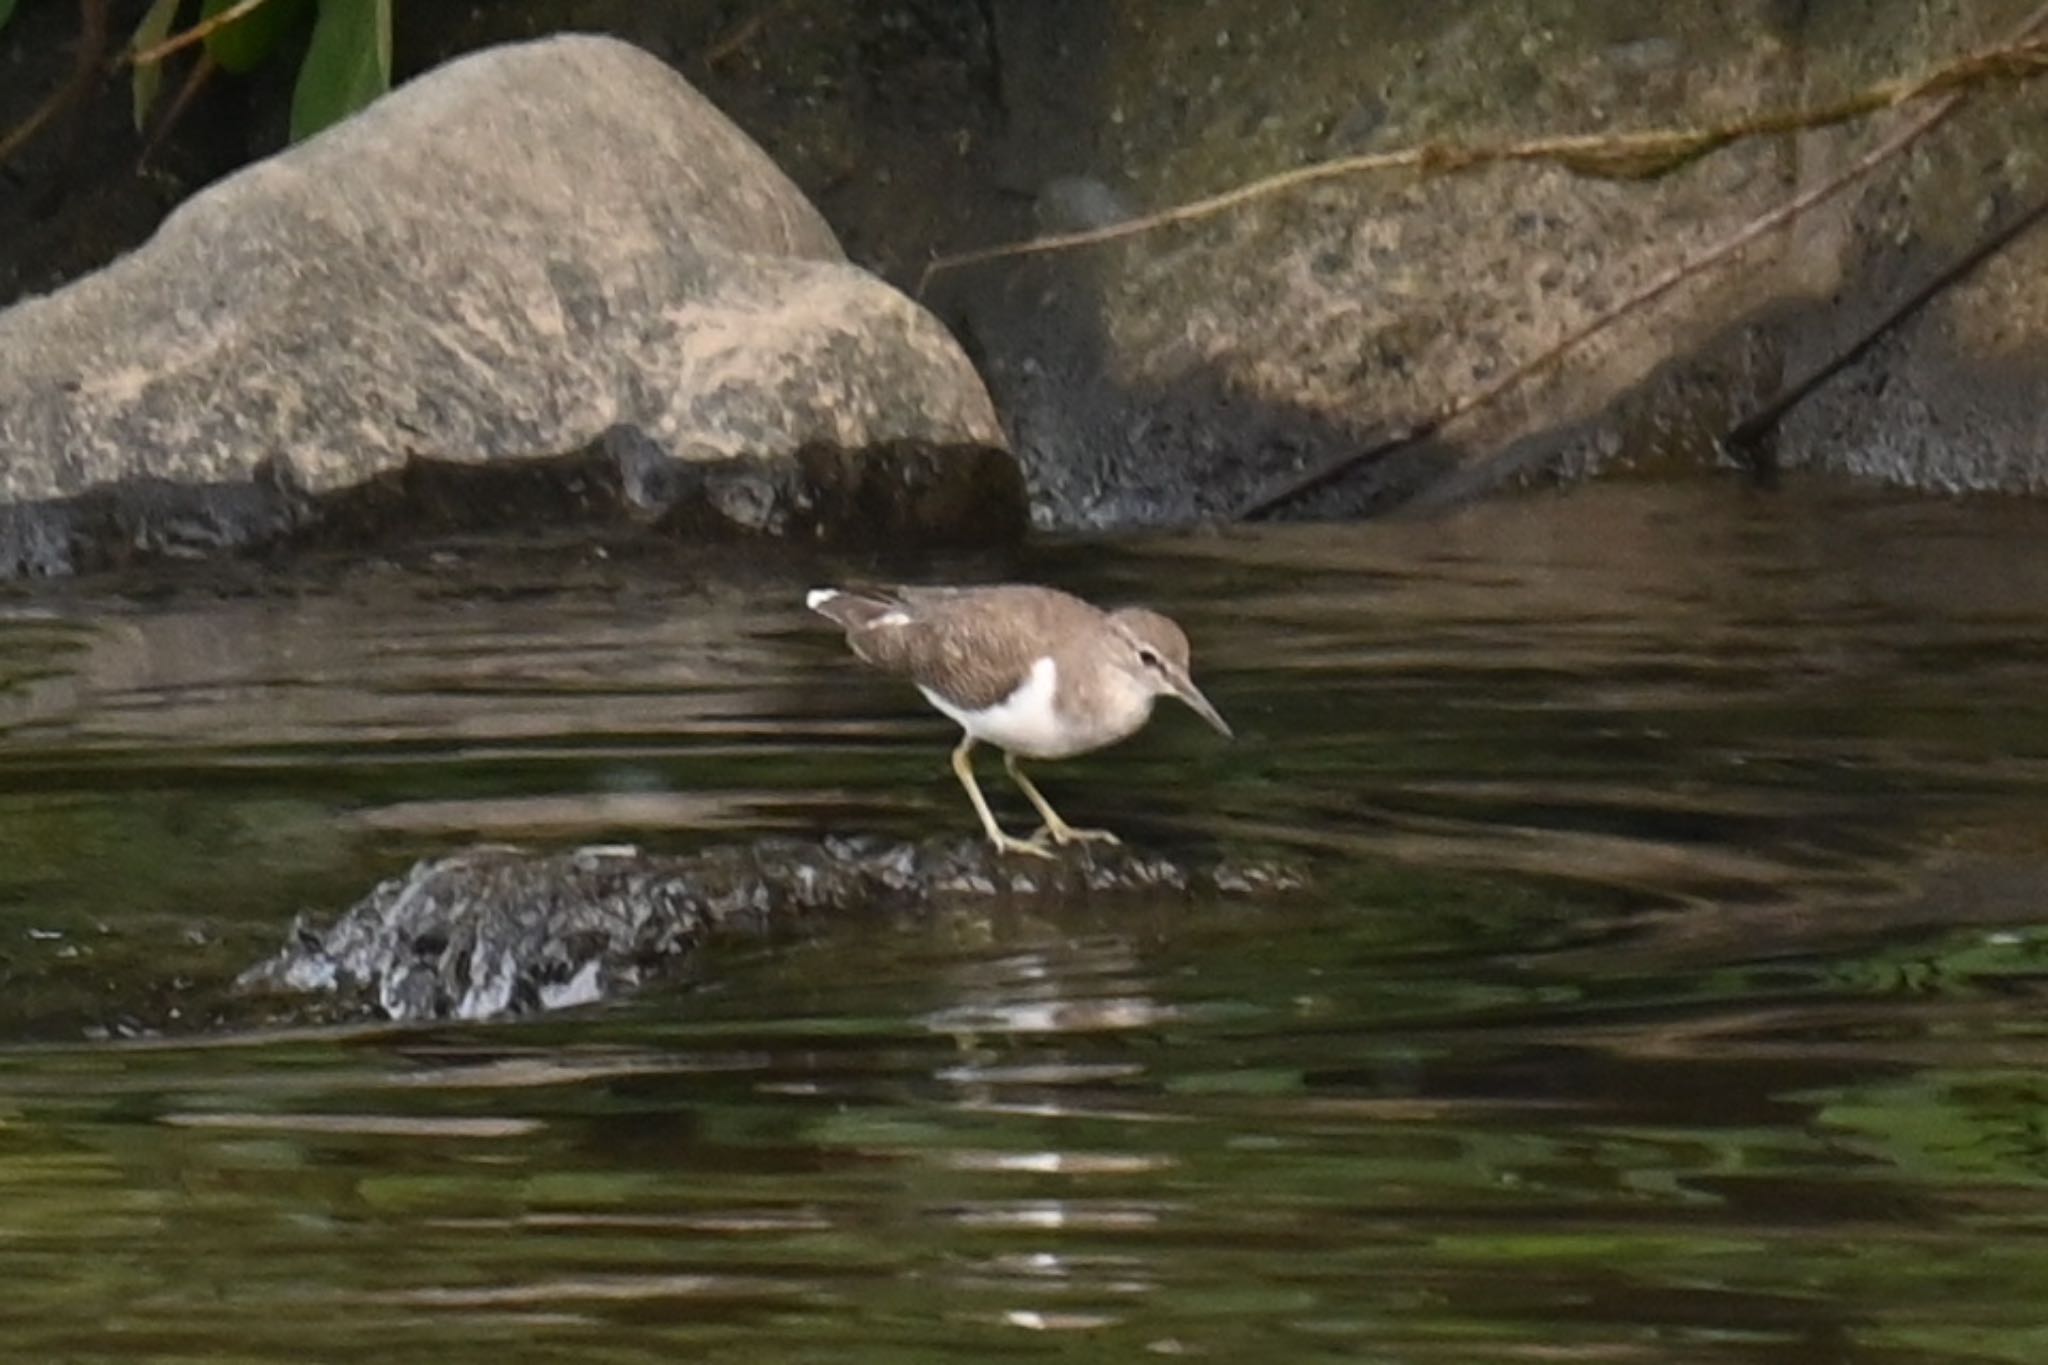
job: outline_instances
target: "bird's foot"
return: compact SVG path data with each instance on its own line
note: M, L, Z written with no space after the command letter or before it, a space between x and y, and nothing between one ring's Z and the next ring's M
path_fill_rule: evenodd
M991 834L991 841L998 855L1009 854L1023 854L1048 859L1056 859L1057 855L1054 850L1036 836L1030 839L1021 839L998 831Z
M1062 822L1041 825L1031 838L1033 842L1040 843L1049 838L1053 844L1061 846L1077 843L1102 843L1110 845L1121 845L1122 841L1114 832L1105 829L1073 827Z

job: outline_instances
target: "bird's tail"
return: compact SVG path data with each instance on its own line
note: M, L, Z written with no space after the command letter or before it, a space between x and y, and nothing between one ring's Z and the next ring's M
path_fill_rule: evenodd
M814 588L805 595L806 606L850 631L874 624L891 612L902 613L903 605L884 590L864 587Z

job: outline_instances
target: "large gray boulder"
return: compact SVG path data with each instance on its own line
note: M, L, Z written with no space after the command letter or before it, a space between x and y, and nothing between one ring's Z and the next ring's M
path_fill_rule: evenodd
M846 261L826 223L761 150L656 58L615 40L577 35L492 49L433 70L322 136L217 183L179 208L144 246L99 272L0 314L0 504L54 504L112 486L281 486L313 499L357 486L416 457L479 464L580 450L608 431L632 430L674 459L790 456L805 446L851 450L888 442L987 449L1003 442L988 396L968 359L937 320L902 294ZM18 516L0 519L26 539L38 528Z

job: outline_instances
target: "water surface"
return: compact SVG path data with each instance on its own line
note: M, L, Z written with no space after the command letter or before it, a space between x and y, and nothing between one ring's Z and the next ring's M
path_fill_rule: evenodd
M318 1031L207 1027L205 983L271 946L295 912L332 913L411 860L482 838L555 847L602 839L677 850L774 831L971 829L944 763L950 734L907 690L853 670L827 628L795 606L812 578L887 566L765 558L743 569L672 547L470 544L293 566L200 569L15 590L0 600L0 1037L0 1358L34 1361L1125 1361L1150 1355L1302 1361L1953 1362L2048 1359L2048 1037L2048 508L1690 487L1611 487L1484 507L1443 522L1052 544L944 571L1028 576L1173 611L1190 628L1203 685L1241 734L1230 746L1176 708L1127 746L1041 773L1065 814L1177 853L1284 852L1319 868L1319 890L1296 900L1019 907L718 948L692 979L618 1005L493 1026ZM987 785L1013 822L1026 814L988 762Z

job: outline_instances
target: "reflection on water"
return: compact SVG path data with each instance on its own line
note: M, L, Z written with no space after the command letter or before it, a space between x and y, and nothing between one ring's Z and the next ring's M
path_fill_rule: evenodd
M1614 487L1481 509L1447 522L1046 546L1011 571L1166 607L1189 624L1205 686L1242 734L1228 747L1176 709L1131 744L1045 773L1061 809L1161 844L1283 848L1318 860L1322 890L1295 902L1006 907L718 950L697 983L613 1007L494 1027L213 1034L179 1027L177 985L255 955L302 909L332 911L411 858L475 838L692 845L766 830L967 828L939 723L904 690L850 670L834 638L795 607L809 576L874 566L774 564L739 576L657 548L490 548L261 574L210 570L180 587L77 583L0 598L0 1029L0 1336L0 1359L740 1360L1210 1359L2029 1362L2047 1358L2048 1104L2048 509Z

